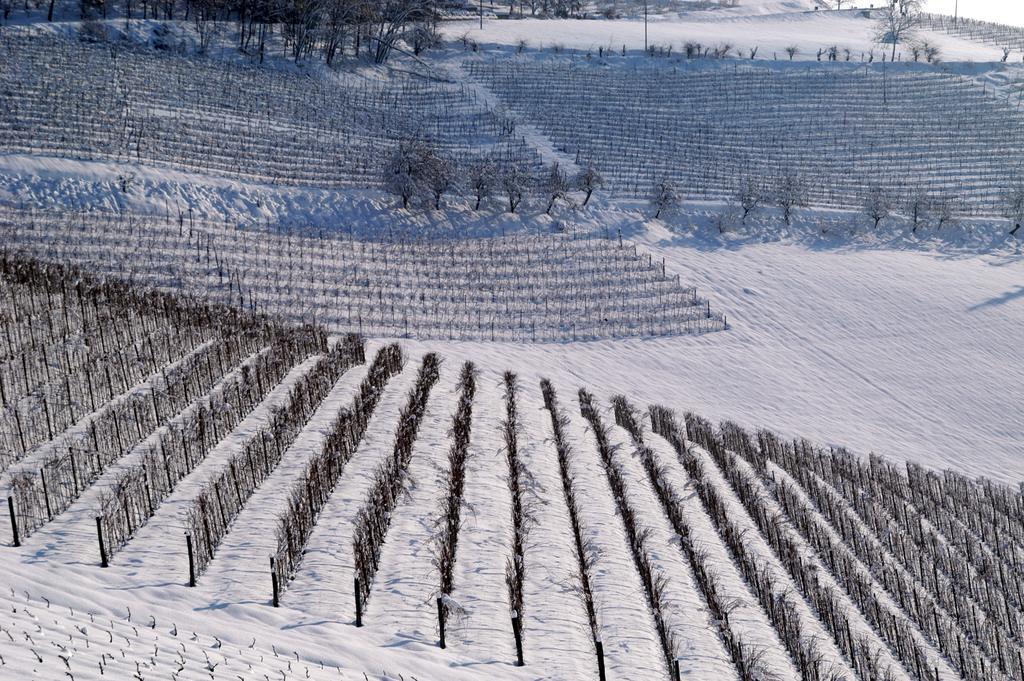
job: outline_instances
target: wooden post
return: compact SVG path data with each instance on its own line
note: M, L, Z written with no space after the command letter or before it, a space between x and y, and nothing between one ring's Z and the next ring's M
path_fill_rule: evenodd
M446 648L445 628L446 623L445 614L445 608L443 598L439 596L436 600L439 628L439 646L442 650Z
M678 659L673 660L674 673L674 677L675 681L681 681L682 678L681 673L680 663Z
M19 535L13 495L8 497L8 502L10 517L13 534L13 547L20 547L21 544Z
M102 518L99 516L95 517L101 560L101 567L105 568L109 566L107 553L104 541L102 526Z
M599 639L595 639L595 646L598 664L599 677L599 681L606 681L606 677L605 664L603 650L603 643Z
M512 626L515 639L517 658L516 666L524 666L522 639L521 624L520 617L516 614L512 616Z
M273 607L279 607L279 581L276 569L276 562L274 556L270 556L270 563L272 583L272 590L273 594L272 601Z
M189 570L189 586L193 588L196 584L193 541L191 535L186 533L186 540L188 556Z
M44 498L48 519L50 521L52 521L53 515L46 482L45 472L44 468L40 468L40 477Z
M354 582L354 592L355 598L356 618L355 625L358 627L362 627L362 599L360 587L360 581L358 577L355 577Z

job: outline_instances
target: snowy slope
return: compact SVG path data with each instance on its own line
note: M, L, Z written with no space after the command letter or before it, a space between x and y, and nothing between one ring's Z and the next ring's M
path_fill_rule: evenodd
M784 49L793 44L800 48L799 60L817 60L817 51L833 45L850 50L856 62L873 51L879 61L885 48L876 43L876 22L855 12L811 12L726 16L711 11L698 16L675 18L657 18L647 23L647 45L673 46L675 54L681 52L684 42L696 42L708 46L731 45L733 55L740 51L745 58L751 48L758 48L756 59L788 59ZM484 46L514 48L523 40L531 50L549 49L555 46L576 50L582 55L602 48L616 52L625 49L630 52L642 51L645 43L645 28L643 20L546 20L526 19L485 21L482 32L477 21L448 21L442 26L446 36L452 39L468 36ZM942 61L997 62L1003 55L998 48L930 31L921 31L921 38L940 46ZM900 49L906 60L910 59L908 49Z

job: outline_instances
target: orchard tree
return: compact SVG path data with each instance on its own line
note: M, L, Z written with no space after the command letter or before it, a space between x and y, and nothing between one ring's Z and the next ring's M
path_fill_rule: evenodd
M1004 216L1011 222L1013 226L1010 232L1010 236L1016 236L1021 227L1024 222L1024 182L1011 188L1006 194L1004 200Z
M558 162L554 161L551 165L543 184L543 189L548 199L548 203L545 213L549 215L557 201L567 198L571 186L567 175L561 168Z
M921 188L915 188L906 200L905 207L905 214L910 218L912 225L912 233L916 234L919 227L928 220L932 205L932 201L926 192Z
M956 214L957 208L957 203L952 197L946 194L942 194L933 200L932 207L936 222L936 228L940 230L945 226L950 225L955 225L957 220Z
M654 219L659 219L663 212L673 210L680 206L683 201L683 195L674 183L667 178L656 183L653 188L650 199L651 206L655 209Z
M887 193L884 188L878 185L873 185L867 189L864 195L862 205L864 213L873 223L874 229L877 230L882 220L886 219L891 215L892 205Z
M578 174L575 181L575 186L586 194L582 206L586 206L595 190L603 187L605 182L603 177L597 169L592 163L588 163Z
M892 42L891 60L895 62L897 45L901 42L906 42L912 38L915 30L920 23L922 8L922 0L888 0L888 4L881 9L881 16L878 22L876 35L879 42Z
M413 197L426 191L433 191L434 184L439 180L431 176L440 173L437 167L441 165L438 154L422 139L408 139L400 142L385 165L383 173L384 186L391 193L402 199L402 208L408 208Z
M503 164L500 175L501 188L507 199L510 213L515 213L524 198L529 182L529 173L520 163L513 160L509 160Z
M806 180L798 174L792 171L786 171L777 179L771 192L771 198L774 204L782 210L784 220L787 226L791 224L793 210L798 207L805 207L808 203L808 188Z
M435 209L440 209L443 196L447 193L456 189L458 182L458 166L455 160L432 149L428 149L421 161L423 182L431 195Z
M470 164L467 170L467 181L468 187L472 192L475 199L474 210L479 210L483 200L491 195L494 191L497 180L498 167L491 158L483 157Z
M741 209L742 213L741 222L745 226L747 217L760 206L764 198L764 182L758 178L749 176L742 179L738 187L735 192L734 197Z

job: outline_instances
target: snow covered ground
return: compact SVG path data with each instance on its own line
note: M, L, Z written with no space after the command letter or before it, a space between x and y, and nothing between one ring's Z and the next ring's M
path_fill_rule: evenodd
M528 367L538 375L557 373L584 385L702 413L713 420L730 419L750 427L765 426L826 443L990 477L1013 484L1024 480L1024 421L1018 415L1024 399L1024 367L1018 362L1024 325L1024 262L1019 252L970 256L844 246L784 243L742 244L680 234L654 226L634 237L657 257L666 257L668 269L683 267L728 317L730 331L697 338L667 338L577 345L503 346L445 345L443 349L482 360L499 354L512 366Z
M350 402L365 366L344 374L267 482L251 497L195 590L184 585L181 506L228 453L230 440L190 478L106 570L98 568L90 522L95 494L87 494L21 548L1 546L0 679L79 679L118 678L164 678L185 661L178 678L231 678L444 679L595 679L594 647L574 578L568 519L538 381L549 377L557 388L579 474L583 527L596 552L593 586L611 679L659 679L659 644L591 432L580 417L576 389L592 389L604 411L612 394L626 394L637 407L659 404L778 433L1018 485L1024 478L1024 254L1001 220L978 220L912 234L905 223L891 219L874 231L854 212L802 209L790 228L769 210L722 233L713 225L722 205L694 203L658 221L641 202L597 197L588 209L560 208L549 217L538 204L513 217L494 206L478 213L456 201L445 211L398 211L382 193L268 186L137 165L11 155L0 156L0 202L175 215L182 209L213 219L294 225L379 240L575 230L625 238L681 274L729 318L729 330L701 336L551 344L402 341L407 367L388 384L361 444L320 516L303 562L277 610L271 607L267 554L275 548L274 522L308 458L318 451L333 417ZM351 523L364 498L377 462L392 448L398 416L420 359L429 350L445 358L413 454L411 487L396 509L362 630L353 627ZM685 40L760 47L759 59L798 42L804 60L829 43L870 51L870 22L853 14L798 13L787 3L786 15L724 12L651 22L649 41L680 47ZM611 429L626 471L631 500L648 520L658 566L671 573L669 621L683 642L679 655L689 679L727 678L733 672L677 543L621 428ZM449 631L449 649L437 649L433 599L437 594L430 542L457 396L456 373L466 359L480 368L453 598L467 611ZM512 518L501 429L503 415L501 371L518 373L522 455L532 481L525 604L526 668L517 669L505 588ZM692 482L665 441L651 440L671 483L688 494L683 502L698 539L722 568L723 587L739 600L734 620L750 639L769 648L766 659L782 680L799 677L692 492ZM471 22L445 24L449 36L469 35L486 45L545 47L641 49L643 22L489 20L479 35ZM945 59L993 61L996 49L939 36ZM801 610L838 670L846 664L812 611ZM751 544L775 574L785 573L759 536ZM729 488L707 454L698 452L716 488ZM756 530L729 491L726 502L743 527ZM979 66L980 77L1006 85L1014 76ZM242 431L266 416L278 393L239 426ZM129 170L137 175L131 191L121 192L118 177ZM555 147L535 137L546 157L559 158ZM387 339L370 340L368 358ZM943 678L960 678L943 663Z
M646 26L646 45L672 46L675 54L682 53L684 43L693 42L712 47L728 44L732 46L731 54L748 58L751 48L757 48L756 60L787 60L786 48L794 44L800 49L794 60L818 60L818 50L834 45L852 51L852 61L859 61L873 52L876 60L881 60L883 52L890 50L875 41L876 23L859 12L845 11L841 12L795 12L721 17L718 12L708 12L696 17L654 17ZM645 44L645 26L642 19L617 20L525 19L485 19L483 31L475 21L454 21L443 24L444 34L453 40L465 36L485 47L515 49L523 40L529 50L549 50L556 47L575 50L582 56L588 52L597 53L599 48L615 52L641 52ZM997 48L930 31L921 31L921 38L940 46L942 61L997 62L1003 53ZM903 60L911 60L908 48L897 48Z

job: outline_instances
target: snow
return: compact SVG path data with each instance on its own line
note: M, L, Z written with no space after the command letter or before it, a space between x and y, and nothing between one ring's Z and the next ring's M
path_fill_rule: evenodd
M727 44L747 55L747 50L758 47L757 60L787 60L786 47L795 45L801 48L796 60L817 60L817 51L833 45L851 50L856 61L874 51L877 60L887 48L876 43L876 22L856 12L794 12L720 17L718 11L705 13L699 17L659 18L647 22L646 45L673 46L673 52L679 54L685 42L695 42L712 47ZM480 43L486 51L498 48L513 49L524 40L531 51L558 47L579 51L581 58L586 52L597 53L599 47L619 54L623 48L632 53L643 51L645 43L645 28L643 20L618 20L535 19L525 18L512 20L500 19L486 20L482 32L478 23L470 20L447 22L442 25L445 36L453 40L466 36ZM932 31L921 31L921 37L940 46L942 61L998 62L1003 55L997 47L968 41ZM906 47L898 48L906 61L911 58Z
M1024 318L1021 254L959 256L835 245L831 247L781 243L712 245L705 237L677 234L654 227L636 237L646 250L666 259L668 271L685 268L701 290L708 291L713 306L727 313L730 331L698 338L667 338L543 346L426 343L427 347L473 357L482 362L497 356L511 367L530 367L532 374L565 377L577 385L599 387L605 394L624 393L640 404L656 403L697 412L715 421L729 419L748 427L768 427L825 444L842 444L864 454L870 452L1015 484L1024 479L1024 422L1014 414L1024 401L1024 367L1013 358L1019 351Z
M1015 484L1024 480L1024 362L1024 254L999 220L976 220L913 236L896 220L870 231L854 213L809 208L788 228L771 213L720 235L711 224L721 205L694 203L663 220L650 220L642 203L597 196L588 209L561 208L551 217L534 205L516 216L454 204L444 211L395 211L391 200L379 193L260 185L174 170L20 155L0 155L0 202L172 214L187 206L207 218L299 225L381 240L564 231L621 234L700 290L728 318L730 330L699 336L546 344L401 341L409 360L388 384L364 438L322 513L296 578L282 594L282 608L270 608L267 555L275 546L273 527L288 493L339 410L349 403L366 367L353 368L336 384L275 471L247 503L196 589L186 588L180 514L198 489L314 359L300 365L182 484L105 571L98 568L90 520L95 489L19 548L3 547L0 631L0 679L51 678L62 668L54 646L75 640L75 679L97 680L99 654L126 655L104 678L128 678L156 646L161 665L182 651L192 678L202 678L206 655L238 675L324 678L367 679L593 679L596 665L585 610L572 585L575 563L548 413L542 409L539 378L551 378L568 421L585 533L596 549L594 588L610 679L654 679L661 674L661 651L592 436L579 413L576 388L592 389L604 411L612 394L623 393L639 408L655 403L778 433ZM801 12L792 4L767 1L650 22L650 43L730 42L768 57L797 42L805 59L832 42L858 52L873 49L870 22L854 13ZM412 486L397 508L361 630L353 627L351 527L379 461L393 446L395 426L422 354L438 350L445 360L412 455ZM447 651L436 648L435 578L430 550L460 366L469 359L479 368L453 599L467 614L449 625ZM612 428L632 496L649 526L657 564L671 574L669 619L685 643L684 661L691 678L725 678L732 672L666 521L622 429ZM516 669L504 571L511 538L511 511L500 425L504 415L501 374L507 368L519 373L522 457L532 476L524 624L527 668ZM785 680L797 674L689 487L691 482L665 441L651 434L649 442L683 499L695 536L717 565L725 592L741 600L732 620L748 640L765 645L767 663ZM525 37L532 50L557 44L582 51L602 46L639 50L644 43L642 21L488 20L481 34L471 21L444 24L450 38L467 32L489 49L508 49ZM1001 55L996 48L933 34L947 60L993 61ZM997 66L962 63L943 66L1009 90L1016 73ZM800 612L838 671L846 667L824 629L805 609ZM710 477L744 527L752 526L708 457L702 454ZM523 129L544 158L571 162L534 128ZM777 576L785 572L759 536L750 543ZM14 644L2 632L34 636L47 663L40 665L20 637ZM458 78L460 53L442 55L443 67ZM120 193L117 176L129 171L137 175L132 191ZM385 339L370 341L369 358Z

